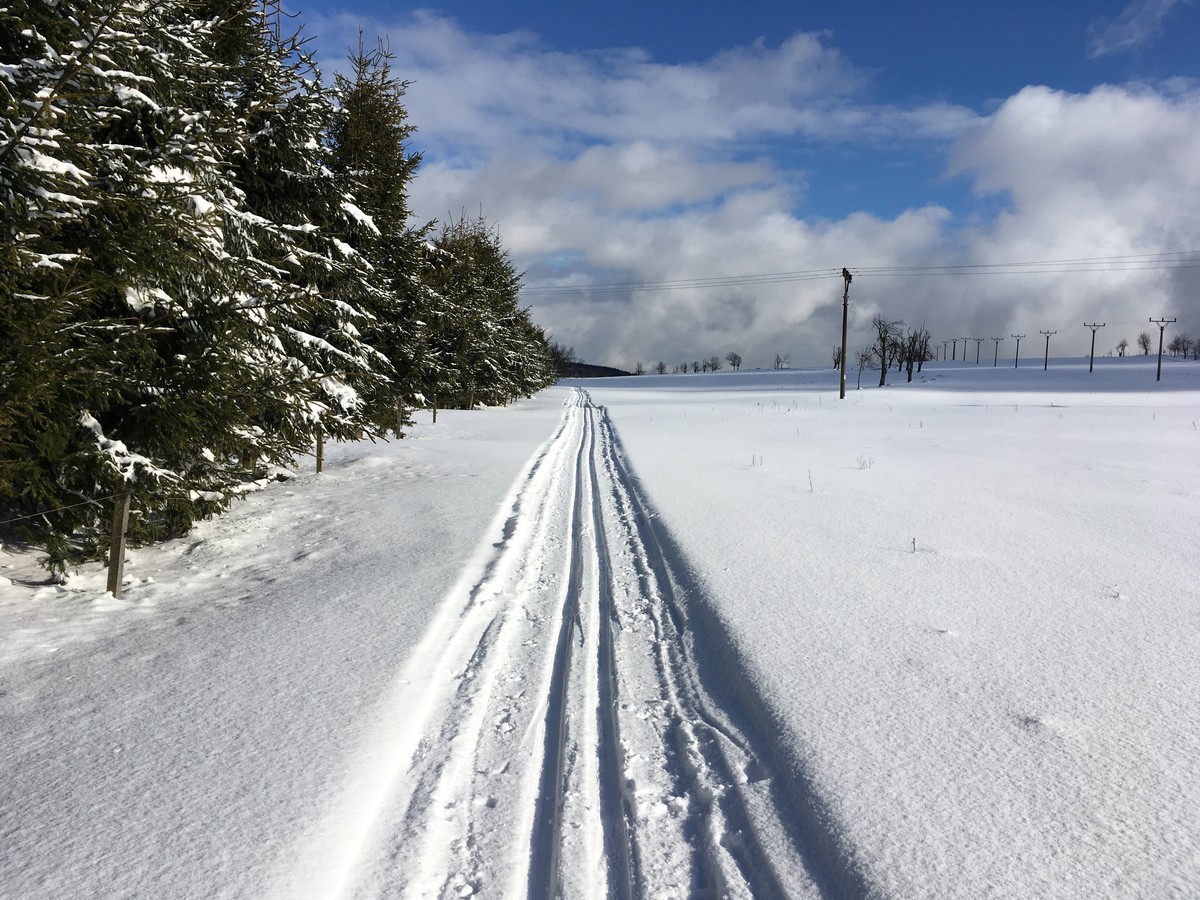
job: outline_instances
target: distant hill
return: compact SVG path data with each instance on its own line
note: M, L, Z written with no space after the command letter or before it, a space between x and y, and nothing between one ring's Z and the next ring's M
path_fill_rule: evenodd
M612 367L595 365L574 361L563 361L558 364L559 377L564 378L598 378L624 376L632 375L633 373Z

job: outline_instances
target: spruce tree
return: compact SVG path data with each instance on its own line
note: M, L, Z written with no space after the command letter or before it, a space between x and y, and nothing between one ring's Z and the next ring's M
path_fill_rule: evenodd
M430 307L429 292L420 275L426 256L426 235L431 225L413 225L408 190L422 157L407 145L415 129L409 122L403 98L408 84L393 75L391 53L381 43L368 52L360 35L358 50L349 57L351 76L337 76L336 86L338 106L329 135L333 168L358 207L367 215L373 227L346 234L345 240L368 260L374 274L373 282L384 287L369 306L373 319L365 336L369 343L390 360L393 377L370 400L373 420L385 424L393 420L398 433L408 422L408 409L424 400L422 370L431 363L423 351L423 312Z
M463 216L457 221L444 225L434 244L434 252L427 276L437 300L429 318L432 324L429 342L441 366L443 390L452 405L471 408L478 404L500 404L534 392L553 382L549 348L544 333L531 322L528 310L518 306L521 277L512 264L497 229L488 225L482 215L472 221Z
M52 567L105 550L106 498L126 487L134 492L132 533L144 539L183 533L194 520L231 502L259 462L287 464L320 427L338 436L357 435L365 423L360 395L382 379L389 364L361 340L362 300L371 293L368 266L333 233L347 230L357 215L330 171L319 137L333 109L298 41L272 40L256 2L216 0L111 3L65 2L6 7L0 35L7 111L0 155L0 184L9 200L0 223L5 238L3 323L15 325L3 338L2 462L7 503L19 511L45 513L28 521L30 534L50 546Z

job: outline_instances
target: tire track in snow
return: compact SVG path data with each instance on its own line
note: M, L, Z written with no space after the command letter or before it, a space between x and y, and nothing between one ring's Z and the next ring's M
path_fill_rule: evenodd
M604 898L671 896L821 896L769 787L769 768L702 688L685 591L638 495L606 413L577 388L568 399L560 425L527 466L493 526L493 538L468 568L410 659L342 801L313 829L308 865L293 872L278 894L290 896L508 896Z

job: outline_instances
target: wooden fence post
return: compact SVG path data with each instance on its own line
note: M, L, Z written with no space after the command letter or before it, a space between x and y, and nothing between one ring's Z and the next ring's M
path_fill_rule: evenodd
M316 433L316 473L323 473L324 452L323 431L319 426Z
M107 590L116 598L121 598L127 527L132 493L126 488L115 496L110 545Z

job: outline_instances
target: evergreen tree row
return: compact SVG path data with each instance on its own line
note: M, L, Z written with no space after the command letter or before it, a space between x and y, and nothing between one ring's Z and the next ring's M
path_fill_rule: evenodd
M9 0L0 9L0 193L0 519L21 516L26 535L48 547L51 569L106 552L109 498L123 489L134 492L131 538L144 541L174 536L229 504L261 472L292 465L320 434L346 439L404 429L410 410L435 398L445 407L500 403L538 390L554 380L545 336L516 301L520 283L495 230L481 218L448 223L439 232L413 223L407 191L421 158L405 148L412 131L388 53L359 48L347 77L325 84L297 36L283 39L255 0Z

